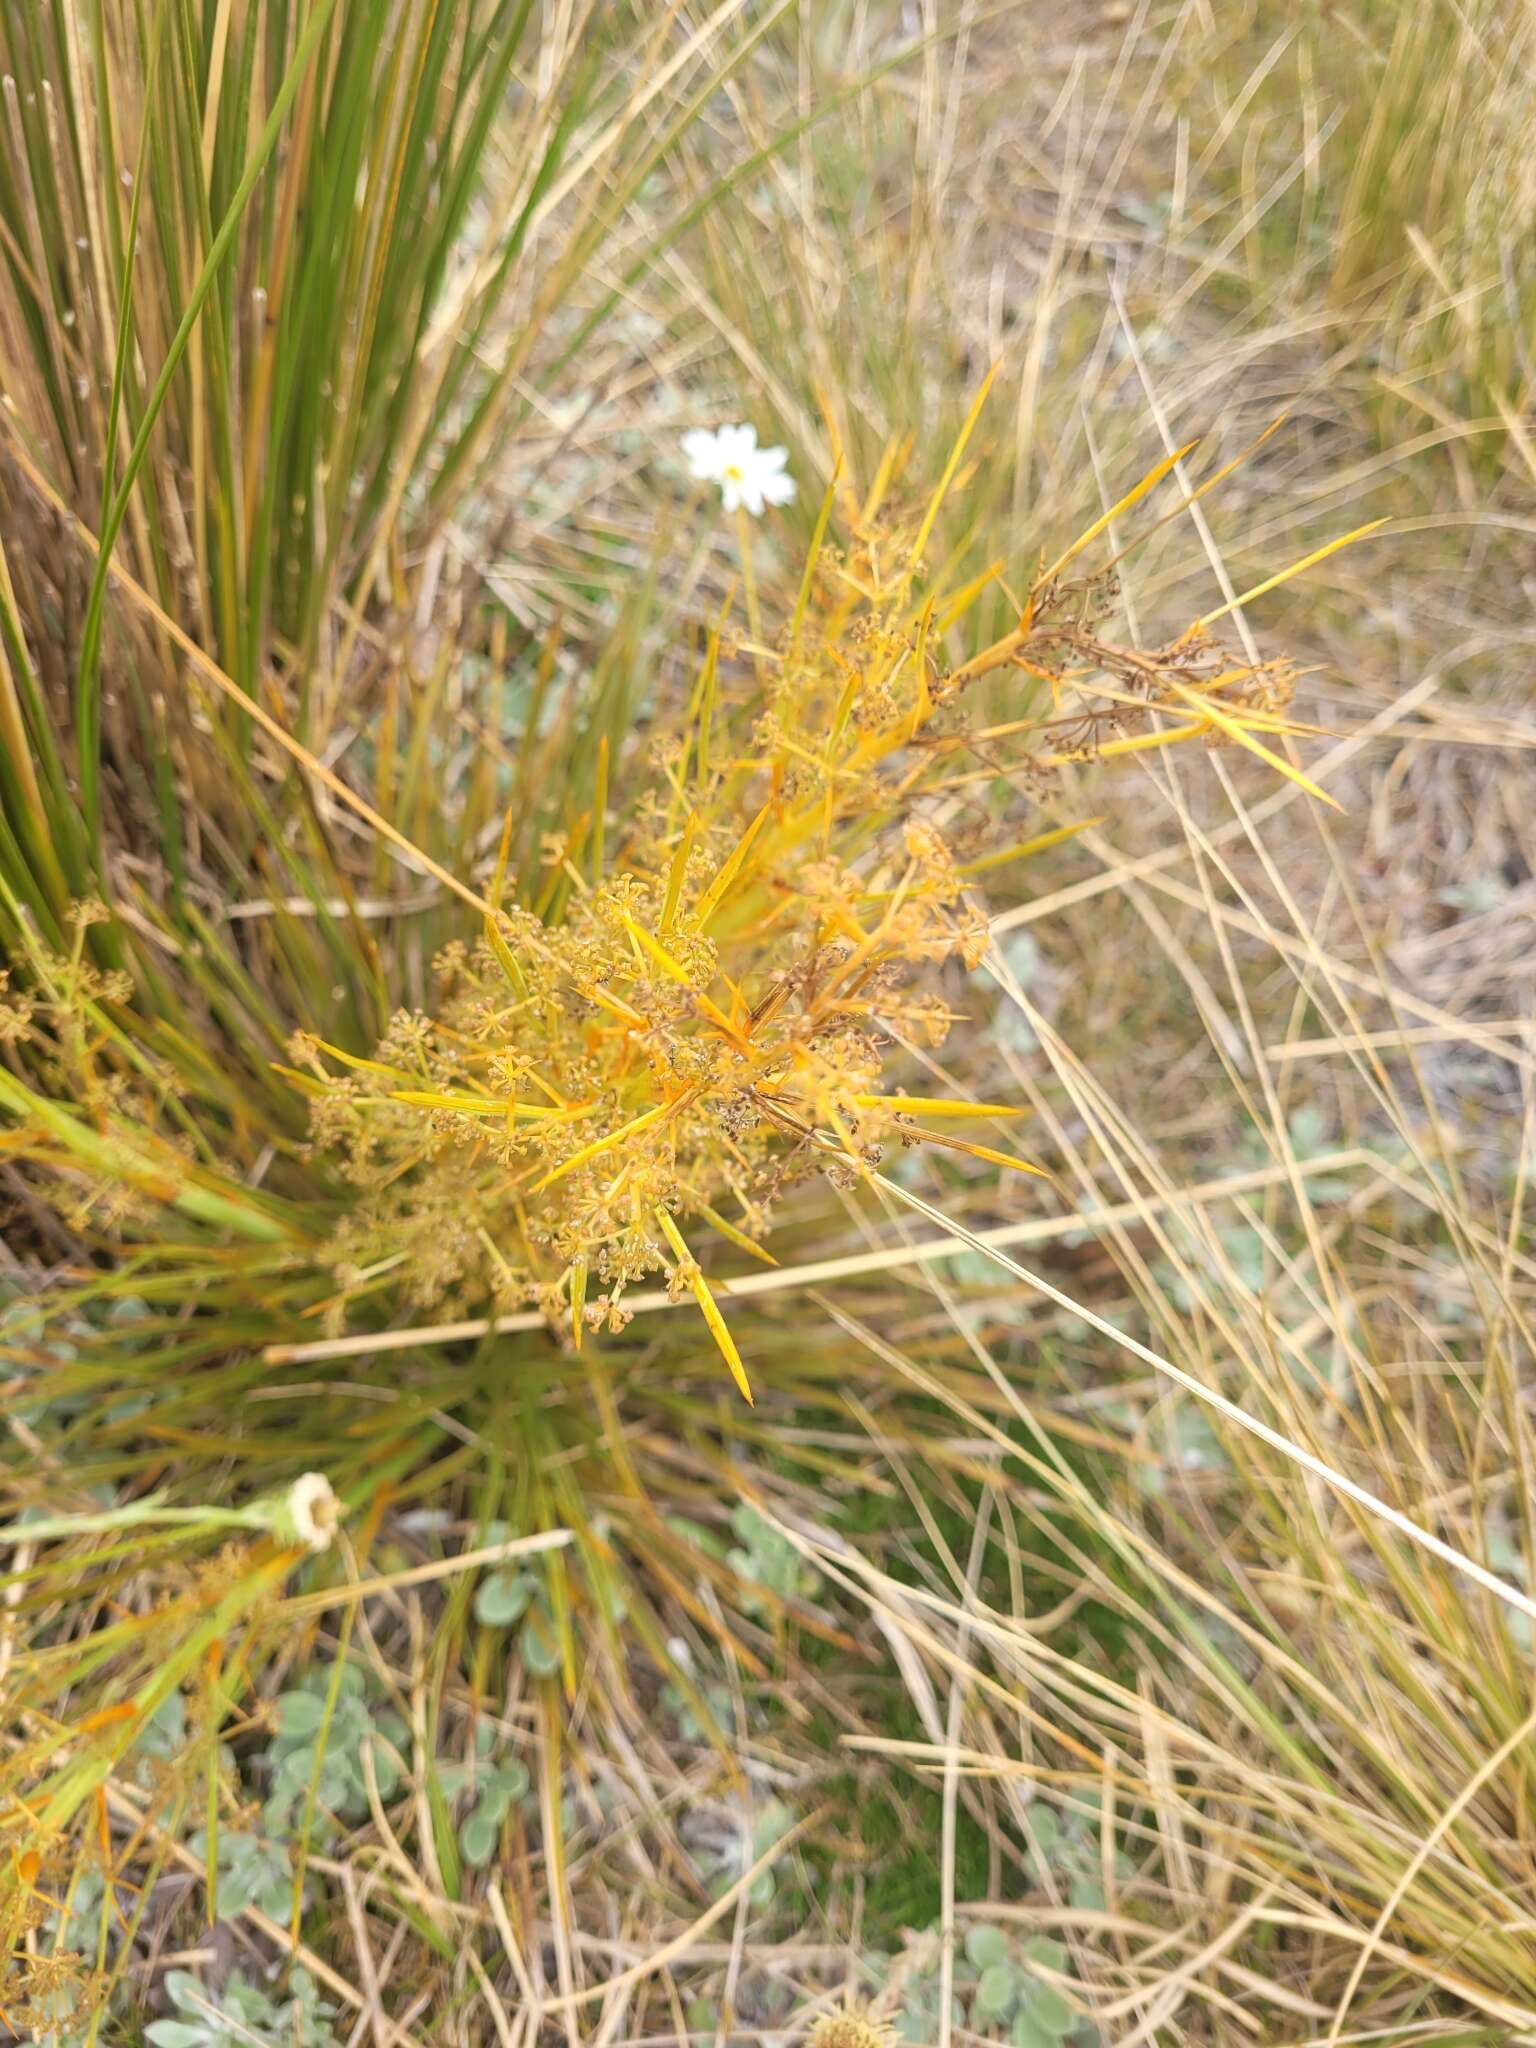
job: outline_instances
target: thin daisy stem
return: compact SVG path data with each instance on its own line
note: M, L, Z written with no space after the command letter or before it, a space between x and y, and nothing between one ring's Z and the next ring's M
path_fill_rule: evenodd
M752 553L751 520L744 506L738 505L735 514L739 547L741 556L745 597L749 630L753 641L761 644L761 625Z

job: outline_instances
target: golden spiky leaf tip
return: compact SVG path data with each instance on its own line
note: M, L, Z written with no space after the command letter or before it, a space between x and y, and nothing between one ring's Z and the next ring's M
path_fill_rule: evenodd
M895 2035L890 2024L870 2011L851 2004L846 2004L818 2015L805 2036L807 2048L890 2048Z

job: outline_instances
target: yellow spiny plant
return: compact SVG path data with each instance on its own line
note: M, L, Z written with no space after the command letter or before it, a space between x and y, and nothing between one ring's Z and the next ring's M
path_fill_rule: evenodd
M290 1076L310 1097L313 1137L362 1193L331 1245L338 1283L330 1318L387 1278L422 1305L492 1295L503 1308L532 1303L579 1346L584 1328L623 1327L626 1288L658 1268L696 1299L742 1394L751 1397L739 1354L689 1244L700 1225L763 1259L767 1214L786 1187L818 1171L852 1185L892 1147L938 1144L1003 1168L1039 1169L952 1128L1011 1113L1005 1106L903 1092L889 1070L906 1047L940 1047L955 1021L945 963L976 967L990 943L976 879L1079 828L1056 828L998 846L989 794L1000 782L1039 799L1069 763L1188 741L1241 744L1312 789L1265 741L1302 730L1284 716L1295 674L1287 663L1238 661L1203 621L1151 652L1105 638L1114 576L1066 573L1115 514L1108 514L1033 580L1009 634L958 667L943 660L945 637L996 572L950 594L931 589L922 559L937 508L890 508L890 466L852 518L846 551L828 544L829 491L794 612L772 643L712 632L683 718L657 727L650 780L611 837L604 753L588 810L546 853L533 901L505 902L505 849L478 944L442 951L434 1015L400 1011L371 1059L299 1034ZM973 714L976 685L1010 672L1048 685L1050 713L984 725ZM1174 467L1170 456L1113 509L1127 512Z

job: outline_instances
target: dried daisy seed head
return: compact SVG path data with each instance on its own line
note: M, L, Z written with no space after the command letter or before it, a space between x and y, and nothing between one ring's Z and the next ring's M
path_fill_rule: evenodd
M807 2048L889 2048L895 2037L891 2025L868 2009L847 2005L819 2014L805 2035Z

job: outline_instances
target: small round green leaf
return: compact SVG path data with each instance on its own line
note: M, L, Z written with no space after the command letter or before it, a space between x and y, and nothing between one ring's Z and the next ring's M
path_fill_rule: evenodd
M1055 2040L1071 2033L1076 2024L1076 2016L1062 1995L1052 1987L1037 1983L1029 1992L1026 2009L1031 2019L1039 2030Z
M530 1775L526 1765L519 1757L503 1760L496 1768L496 1777L509 1801L521 1800L530 1789Z
M460 1845L465 1861L473 1867L482 1867L490 1862L495 1854L499 1833L498 1819L481 1807L477 1807L461 1824L459 1835Z
M559 1670L561 1661L559 1646L552 1627L543 1616L536 1612L528 1617L520 1632L519 1645L523 1661L531 1674L538 1677L551 1677Z
M1049 1861L1060 1841L1061 1830L1059 1817L1051 1807L1037 1805L1029 1814L1029 1828L1039 1853Z
M277 1727L280 1735L288 1739L301 1738L318 1732L324 1716L324 1699L314 1693L301 1691L288 1691L279 1696L276 1702Z
M321 1805L339 1812L349 1803L360 1788L351 1763L346 1757L328 1751L321 1768L317 1789L317 1798Z
M1056 2048L1056 2038L1044 2030L1037 2022L1028 2009L1021 2009L1014 2017L1008 2036L1010 2048Z
M1002 1961L991 1964L983 1970L975 1991L974 2008L977 2019L990 2023L1003 2019L1012 2011L1018 1994L1018 1979L1010 1963Z
M477 1620L487 1627L506 1627L519 1620L526 1611L534 1590L534 1581L525 1572L497 1571L490 1574L482 1581L475 1596L474 1609Z
M965 1952L970 1962L981 1972L992 1966L1006 1962L1008 1958L1008 1943L1006 1935L998 1927L982 1923L971 1926L965 1938Z
M498 1778L493 1776L485 1780L478 1804L479 1809L498 1824L504 1817L511 1803L511 1795Z

